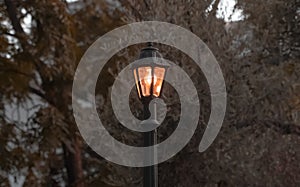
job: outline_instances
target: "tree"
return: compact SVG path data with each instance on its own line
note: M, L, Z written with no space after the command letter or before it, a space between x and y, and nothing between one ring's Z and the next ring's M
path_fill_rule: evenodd
M296 164L300 159L299 137L300 129L299 42L299 0L284 1L280 0L257 1L241 0L236 3L234 9L242 11L243 18L235 22L225 22L220 15L220 1L173 0L147 1L128 0L122 1L90 0L71 2L56 0L49 1L43 0L6 0L0 3L0 153L0 186L9 186L16 179L18 183L24 178L24 186L140 186L142 178L140 168L128 168L109 163L92 151L81 138L74 121L71 106L71 89L75 69L85 50L100 36L117 27L134 21L151 20L165 21L179 25L198 35L209 47L218 59L225 78L228 95L228 108L222 130L211 147L204 153L197 153L197 147L205 128L210 112L210 93L205 77L190 58L170 46L158 45L164 56L181 66L191 77L198 91L201 104L201 114L199 126L191 142L175 157L159 165L159 186L298 186L300 167ZM141 45L135 45L121 51L112 58L99 77L96 89L100 114L111 134L120 141L133 145L139 144L140 134L129 131L122 127L113 115L109 97L110 89L117 74L137 56ZM180 103L177 96L168 84L162 97L172 110L167 115L165 122L159 130L159 140L163 141L172 133L178 121ZM131 100L132 112L139 118L141 105L137 100L134 89Z

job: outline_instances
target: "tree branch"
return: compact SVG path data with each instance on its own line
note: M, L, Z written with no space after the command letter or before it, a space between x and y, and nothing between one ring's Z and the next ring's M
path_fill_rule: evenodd
M5 4L7 8L8 15L13 27L16 32L16 33L23 34L24 34L24 31L20 23L20 21L17 16L17 11L14 1L10 0L4 0Z

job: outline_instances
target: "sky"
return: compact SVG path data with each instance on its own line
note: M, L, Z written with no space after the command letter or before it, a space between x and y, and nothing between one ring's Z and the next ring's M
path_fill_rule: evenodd
M218 8L217 14L217 18L221 18L225 20L225 22L233 22L243 20L244 16L243 15L243 11L234 7L236 5L237 1L235 0L221 0L219 5Z

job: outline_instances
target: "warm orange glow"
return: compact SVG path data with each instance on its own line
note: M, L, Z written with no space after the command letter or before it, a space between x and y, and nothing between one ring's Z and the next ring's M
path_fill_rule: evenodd
M157 97L159 97L161 90L164 77L165 71L165 69L164 68L156 67L154 69L154 78L153 91L153 95Z
M151 92L150 94L151 89L152 77L151 67L142 67L138 68L138 70L139 78L141 86L142 94L144 97L149 96L150 96Z
M149 66L145 67L140 67L136 69L134 69L134 76L139 98L146 97L152 95L156 97L159 97L161 92L162 86L164 79L165 72L165 68L159 67L155 67L153 68Z

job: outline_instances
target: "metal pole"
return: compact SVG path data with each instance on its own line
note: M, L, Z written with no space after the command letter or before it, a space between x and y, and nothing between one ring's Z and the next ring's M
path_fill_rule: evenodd
M150 166L144 167L144 177L143 186L146 187L158 187L158 173L157 166L151 165L153 166ZM155 143L156 145L157 139L156 130L152 130L154 131L144 132L144 145L145 147L154 145ZM147 103L144 103L144 118L145 120L149 118L151 114L152 113L153 115L151 120L156 120L156 103L154 103L152 112L150 113L149 106L149 102L145 102ZM149 158L152 160L157 159L156 151L154 149L149 153L145 153L151 155L145 155L145 159Z
M153 168L154 166L154 186L157 187L158 187L158 165L154 165ZM152 112L153 116L153 120L157 121L157 104L155 100L153 103L153 110ZM154 143L153 145L157 144L157 128L156 130L155 128L153 137L154 139ZM158 157L157 153L157 149L155 147L153 151L154 156L154 160L157 161Z

